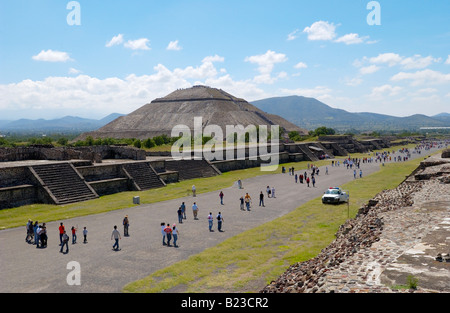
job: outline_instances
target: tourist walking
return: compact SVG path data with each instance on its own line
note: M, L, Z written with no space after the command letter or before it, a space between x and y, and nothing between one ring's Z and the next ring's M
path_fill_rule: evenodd
M183 215L183 219L186 219L186 206L184 202L182 202L181 207L182 213Z
M262 191L261 190L259 197L260 202L259 200L259 206L261 206L265 207L264 202L264 195Z
M62 240L65 229L64 225L61 221L59 228L60 246L61 244L62 246L63 241L64 240Z
M39 248L40 241L40 237L41 227L39 224L36 229L36 234L35 238L36 248Z
M43 248L47 247L47 241L48 237L47 234L46 225L44 222L41 227L39 236L40 238L41 246L39 247Z
M170 246L170 242L172 238L172 230L169 224L167 224L164 230L165 233L167 238L167 246Z
M242 195L240 198L240 210L245 211L244 206L244 198Z
M271 192L271 190L269 186L266 187L267 197L270 198Z
M119 231L118 232L117 227L115 224L114 229L111 235L111 239L112 241L114 237L115 242L112 248L114 249L112 250L118 251L119 249L119 239L121 239L121 237Z
M87 237L88 231L86 227L84 227L83 230L83 235L84 239L83 243L87 243Z
M314 188L315 186L315 178L313 175L311 181L312 179L312 184Z
M199 210L197 205L195 201L192 207L194 219L195 220L199 219L197 218L198 210Z
M275 187L272 187L272 198L276 198L275 193Z
M177 230L175 223L172 228L173 243L174 247L178 248L177 243L179 233L178 228Z
M222 191L221 190L219 195L220 199L220 204L223 205L223 199L224 195Z
M32 241L30 240L34 238L33 221L29 219L26 225L26 237L25 241L28 243L29 243Z
M196 197L196 188L194 184L192 187L192 191L193 197Z
M38 226L38 221L35 221L34 226L33 224L34 240L34 244L37 245L39 241L38 234L37 235L37 231L39 224Z
M246 205L247 211L250 211L251 202L251 198L248 193L246 193L245 197L244 201L245 199L245 203Z
M60 252L63 253L63 250L64 246L66 246L66 251L64 252L66 255L69 251L68 245L69 237L64 229L62 236L61 235L61 240L62 244L61 245Z
M72 244L75 244L76 242L77 236L76 234L77 228L73 226L71 227L72 239Z
M223 217L221 213L222 212L219 212L216 218L217 218L218 227L218 231L221 232L222 232L223 221Z
M163 245L166 245L166 234L164 230L165 228L165 224L164 222L159 225L161 225L162 241Z
M129 222L128 215L125 215L124 219L123 220L124 232L124 236L129 236L129 231L128 233L129 226Z
M177 211L178 221L180 223L182 223L183 219L183 213L181 207L181 205Z
M362 170L360 168L359 177L362 178Z
M213 217L211 212L210 212L207 218L209 227L209 231L212 232L213 230L212 231L213 223Z
M306 179L307 187L311 187L309 186L310 180L310 179L308 176Z

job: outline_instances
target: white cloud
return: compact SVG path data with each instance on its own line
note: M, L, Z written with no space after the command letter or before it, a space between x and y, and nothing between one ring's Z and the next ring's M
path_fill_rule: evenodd
M390 67L394 66L398 64L402 61L403 58L399 55L394 53L383 53L385 54L379 54L377 57L373 57L369 59L370 63L379 64L386 64Z
M118 34L118 35L113 37L105 46L107 47L111 47L117 45L119 45L123 43L123 36L122 34Z
M299 29L297 29L295 30L289 34L288 35L287 40L290 41L295 40L298 36Z
M161 64L154 67L154 73L140 76L132 74L124 78L113 77L102 79L85 75L62 77L49 77L41 81L25 80L18 83L0 85L0 110L4 118L6 113L29 118L52 118L59 117L69 114L88 117L103 117L113 112L129 113L156 98L165 96L179 88L187 88L197 84L202 84L217 88L221 88L234 95L250 101L272 96L260 89L254 81L250 79L237 81L224 71L215 69L213 62L223 62L224 58L217 55L205 57L200 66L191 66L171 70ZM278 76L284 76L283 72Z
M32 59L37 61L52 62L66 62L71 59L68 53L59 51L54 51L50 49L45 51L43 50L38 54L34 56L32 56Z
M216 54L217 55L212 56L208 56L203 59L202 62L202 63L211 62L211 63L216 62L224 62L224 57L222 57Z
M254 81L257 83L261 83L272 84L276 79L271 76L273 69L275 64L280 63L286 62L288 60L285 54L279 53L273 52L275 51L268 50L265 54L246 57L245 60L247 62L258 64L258 70L260 75L255 76Z
M373 64L385 64L390 67L398 65L405 69L421 69L425 68L434 63L438 63L442 60L439 58L433 58L432 56L422 57L421 55L417 54L410 57L403 57L398 54L394 53L384 53L379 55L376 57L368 58L364 57L363 60L367 60Z
M370 66L360 68L360 73L364 75L369 74L371 74L377 72L380 68L378 66L374 65L370 65Z
M83 72L79 70L72 67L69 69L69 74L79 74Z
M373 97L378 98L386 94L389 96L393 96L398 95L403 88L398 86L392 86L388 84L386 84L378 87L374 87L370 96Z
M307 27L302 31L308 34L308 40L333 40L336 36L336 35L335 31L336 27L333 23L329 23L324 21L319 21L314 23L309 27Z
M358 77L356 77L351 79L346 79L345 82L346 85L354 87L360 85L363 81L364 80Z
M170 41L166 49L169 50L178 51L182 49L181 45L180 47L179 45L179 41L177 40L173 41Z
M450 74L446 74L428 69L424 69L426 70L419 71L412 73L401 72L391 77L391 81L397 81L410 80L412 86L417 86L425 84L442 84L450 82Z
M145 38L139 38L141 39L132 40L128 40L125 44L124 42L124 47L133 50L150 50L150 47L148 46L149 42L149 39Z
M305 64L306 63L301 62L297 63L294 67L294 68L299 69L305 68L309 67Z
M319 99L326 99L331 97L330 94L333 91L329 88L324 86L317 86L313 88L304 88L290 89L282 88L281 91L282 93L290 95L297 95L307 97L311 97Z
M450 65L450 55L448 55L448 57L446 61L445 60L445 64Z
M367 37L358 37L360 36L356 33L350 33L336 39L335 42L340 43L345 43L346 45L363 43L365 39L369 38Z
M414 56L406 58L403 59L400 63L403 67L405 69L422 69L427 67L433 63L436 63L441 61L441 59L437 58L433 58L432 56L424 57L420 55L414 55Z

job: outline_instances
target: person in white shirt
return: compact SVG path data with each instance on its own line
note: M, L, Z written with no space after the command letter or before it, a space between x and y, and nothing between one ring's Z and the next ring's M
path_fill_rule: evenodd
M87 243L87 236L88 232L86 228L87 227L84 227L83 232L84 239L83 243Z
M121 239L121 237L119 231L118 232L117 227L115 224L111 237L111 241L114 237L115 241L115 244L113 245L113 249L117 251L118 249L119 251L119 239Z
M207 218L208 220L209 227L209 231L212 232L213 230L212 231L213 223L213 217L211 212L210 212Z
M216 218L217 218L218 224L218 231L221 232L222 232L223 217L221 213L222 212L219 212Z
M176 243L177 243L177 241L179 233L178 229L177 229L175 224L173 224L172 230L172 234L174 241L173 240L174 247L178 247Z

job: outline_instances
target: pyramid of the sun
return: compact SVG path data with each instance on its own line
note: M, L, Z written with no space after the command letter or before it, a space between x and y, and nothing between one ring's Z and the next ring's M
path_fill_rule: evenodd
M203 86L195 86L191 88L177 90L162 98L158 98L127 115L120 117L101 128L95 131L85 133L78 138L83 139L90 135L94 138L129 138L146 139L165 134L170 136L175 125L185 125L194 131L194 118L202 117L202 128L210 125L219 125L225 135L226 125L241 125L245 127L249 125L267 125L270 132L270 125L278 125L287 132L297 131L301 134L307 134L307 131L276 115L266 113L244 100L233 96L222 90Z

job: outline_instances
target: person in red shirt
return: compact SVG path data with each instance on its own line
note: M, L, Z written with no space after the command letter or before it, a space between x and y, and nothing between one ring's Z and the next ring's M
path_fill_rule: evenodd
M76 236L77 227L72 226L71 228L72 234L72 244L75 244L76 243L77 235Z
M167 224L167 225L164 230L164 231L166 234L167 242L167 246L170 246L170 242L172 237L172 230L169 224Z
M59 228L60 245L61 246L62 246L63 240L62 241L64 233L65 229L65 228L62 222L61 221Z

